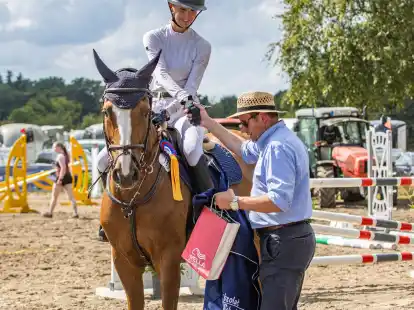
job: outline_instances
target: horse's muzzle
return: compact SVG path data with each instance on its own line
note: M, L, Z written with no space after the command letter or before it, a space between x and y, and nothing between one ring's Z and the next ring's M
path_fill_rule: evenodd
M113 173L112 177L114 182L121 188L129 188L135 186L139 179L139 171L137 167L133 164L132 163L128 174L127 175L123 175L121 167L117 167L113 170L112 174Z

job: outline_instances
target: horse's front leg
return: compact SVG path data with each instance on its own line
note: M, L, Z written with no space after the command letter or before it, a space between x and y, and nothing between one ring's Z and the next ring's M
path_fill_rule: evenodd
M144 310L144 294L143 279L143 275L145 268L142 263L136 265L127 259L125 254L121 252L117 251L113 249L113 253L114 263L115 267L121 281L127 297L128 306L128 310Z
M161 290L162 304L164 310L174 310L178 309L179 289L180 289L181 275L180 267L181 259L181 252L177 251L177 247L173 248L164 248L164 252L161 259L158 263L159 268L159 274Z

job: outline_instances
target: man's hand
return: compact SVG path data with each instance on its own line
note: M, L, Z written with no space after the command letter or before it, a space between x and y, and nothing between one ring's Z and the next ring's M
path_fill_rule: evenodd
M212 120L210 116L208 114L204 106L196 102L191 99L191 100L187 101L185 105L185 112L191 124L196 125L198 125L206 128L209 129L208 127L210 123Z
M218 208L224 210L231 210L230 204L232 201L235 195L233 190L231 189L226 190L228 191L218 193L214 196L215 198L215 203Z
M187 114L187 116L190 115L192 116L188 118L191 124L195 126L199 126L201 123L200 109L196 106L192 96L187 96L189 97L181 102L181 103L184 107L185 110Z

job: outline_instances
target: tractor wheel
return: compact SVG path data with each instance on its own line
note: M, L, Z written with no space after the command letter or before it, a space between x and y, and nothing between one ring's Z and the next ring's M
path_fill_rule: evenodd
M350 202L355 202L360 201L366 199L361 194L359 186L354 188L346 188L341 190L341 196L343 200L345 203Z
M320 208L335 208L336 206L336 188L319 188L317 189L319 200ZM326 166L320 166L318 167L317 168L317 178L334 178L334 172L332 167Z

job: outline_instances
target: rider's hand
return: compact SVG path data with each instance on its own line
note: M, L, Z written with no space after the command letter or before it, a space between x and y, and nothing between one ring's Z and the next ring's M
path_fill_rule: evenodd
M167 112L168 111L164 110L160 113L153 113L152 118L152 123L157 126L162 124L166 121L168 121L169 116L168 118Z

